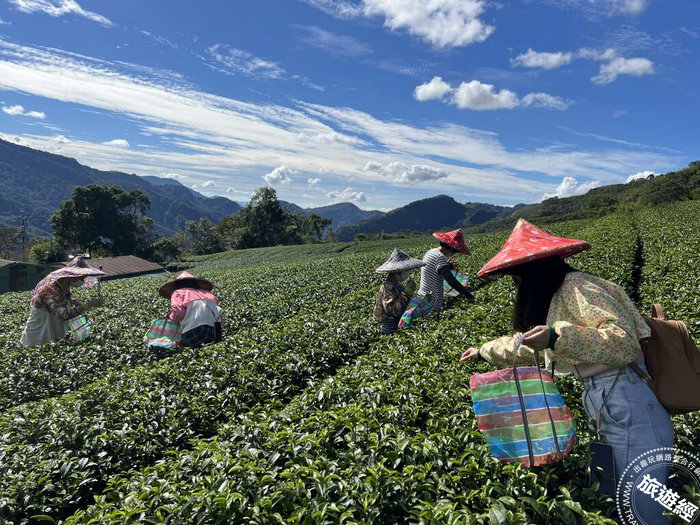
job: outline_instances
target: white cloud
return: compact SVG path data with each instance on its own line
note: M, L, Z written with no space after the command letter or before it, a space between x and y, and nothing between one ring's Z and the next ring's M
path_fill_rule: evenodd
M348 107L332 107L295 100L287 106L271 103L252 103L199 91L185 80L139 70L136 75L122 65L51 49L17 45L0 39L0 89L80 106L99 114L113 113L129 120L142 133L147 133L155 140L151 148L116 148L78 138L61 145L63 153L95 168L158 176L171 172L184 175L190 183L224 179L229 186L247 188L250 181L280 165L311 174L328 173L324 180L352 176L362 183L387 184L387 175L360 168L373 161L384 165L399 161L411 166L430 165L449 174L441 182L446 191L472 195L491 202L533 202L552 187L546 182L518 175L522 172L560 178L574 172L584 179L617 182L634 172L653 166L659 170L672 169L684 160L676 153L630 150L624 143L589 149L570 145L557 148L510 148L503 144L498 134L444 121L419 125L382 118ZM362 138L368 145L319 146L316 142L298 141L299 134L321 135L333 132ZM54 152L58 145L54 133L47 135L21 135L23 145ZM395 196L378 190L372 201L379 207L390 207ZM13 141L15 135L3 135Z
M109 141L103 142L103 144L109 146L113 146L121 148L129 148L130 146L129 142L127 140L123 139L114 139Z
M311 46L322 50L332 56L353 58L367 55L372 53L371 46L354 38L344 35L340 35L315 26L298 26L305 34L302 40L307 44Z
M540 68L549 70L563 66L572 62L573 58L573 53L569 52L537 52L530 48L526 53L522 54L511 60L511 65L532 68Z
M327 197L334 202L366 202L366 197L364 192L356 191L353 188L347 187L341 191L332 191L327 193Z
M655 73L652 61L645 58L632 58L628 59L621 57L616 57L609 62L600 66L599 73L590 79L597 84L606 84L615 81L619 75L629 75L638 77Z
M365 164L363 171L369 171L378 172L382 170L382 164L379 163L374 161L370 161Z
M232 194L244 195L249 196L250 192L240 190L234 187L230 186L225 190L225 193Z
M423 102L424 101L436 99L441 99L446 95L452 91L452 87L439 76L435 76L430 82L422 84L416 87L414 91L414 98L419 101Z
M462 82L454 92L451 102L461 109L468 109L480 111L488 110L511 109L531 106L557 110L566 110L571 103L559 97L545 93L529 93L521 98L514 92L507 89L496 90L492 84L488 84L475 80L468 82Z
M384 167L383 172L392 176L394 181L398 183L411 183L431 181L437 180L448 176L446 172L440 169L426 165L409 165L399 162L393 162Z
M476 80L468 82L462 82L454 92L453 103L461 109L483 110L510 109L517 107L519 104L518 96L512 91L505 89L496 92L493 85L482 83Z
M531 93L524 96L521 101L521 105L526 106L532 106L558 110L562 111L565 110L569 107L570 103L558 97L543 93Z
M215 182L211 180L208 180L201 185L204 189L205 188L211 187L215 185Z
M62 135L59 135L51 139L55 142L59 144L67 144L71 142L69 139Z
M641 171L632 175L628 176L626 180L625 179L625 183L628 183L635 180L642 179L646 179L650 176L652 175L656 175L656 173L652 171L648 170L644 170L646 171Z
M592 82L599 84L605 84L615 81L619 75L641 76L654 73L652 60L640 57L630 58L621 57L615 49L609 48L602 51L589 48L582 48L575 52L538 52L528 48L528 52L520 55L511 61L512 65L534 68L552 69L570 63L576 58L604 62L599 69L598 75L591 78Z
M308 178L307 182L310 187L313 187L317 185L317 184L321 182L321 179L319 178Z
M426 165L411 165L398 161L391 162L383 166L379 162L370 161L364 166L363 171L374 172L379 173L387 177L391 178L393 182L401 184L426 182L446 178L448 175L444 170Z
M541 199L544 200L555 197L562 198L585 194L590 190L596 187L600 186L600 182L596 181L586 182L588 183L579 184L576 178L572 177L564 177L559 186L555 189L554 193L545 193Z
M308 3L335 15L346 17L383 17L385 27L395 30L404 30L437 48L458 47L484 41L495 31L495 27L485 23L479 18L486 11L487 1L480 0L362 0L358 3L353 3L346 0L307 0Z
M22 115L24 114L24 110L23 106L19 105L15 105L11 106L3 106L2 109L6 114L14 116Z
M300 142L311 142L321 144L337 144L358 145L366 142L358 138L333 131L312 134L304 133L300 133L297 137Z
M286 166L279 166L269 173L263 176L263 178L267 183L271 185L282 184L287 184L293 181L292 180L291 176L297 172Z
M278 79L284 76L285 70L275 62L267 60L257 57L246 51L229 46L225 44L215 44L208 48L207 52L209 56L214 61L207 63L212 67L221 72L234 75L241 74L255 78Z
M650 2L650 0L608 0L607 2L612 10L616 12L628 14L638 14L644 11Z
M11 106L3 106L2 109L6 114L13 116L27 116L27 117L40 119L42 120L46 118L46 114L42 112L38 111L25 111L24 107L20 105L15 105Z
M186 176L176 173L165 173L167 174L161 176L164 178L168 178L176 180L183 180L187 178Z
M652 0L539 0L540 2L562 8L571 8L580 10L591 17L596 18L602 15L606 16L621 15L634 15L641 14L648 6Z
M78 15L106 26L113 25L111 21L105 17L94 12L88 11L84 9L74 0L9 0L9 2L22 12L31 14L37 12L42 12L54 17L59 17L68 14Z
M6 21L1 18L0 19L0 26L5 25L11 25L11 23Z

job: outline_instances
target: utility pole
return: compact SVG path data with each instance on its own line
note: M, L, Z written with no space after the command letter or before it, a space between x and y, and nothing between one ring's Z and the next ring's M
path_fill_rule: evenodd
M23 210L22 212L21 210L19 219L20 223L20 233L21 251L21 255L20 260L25 263L27 259L27 253L26 249L27 237L26 231L27 225L27 220Z

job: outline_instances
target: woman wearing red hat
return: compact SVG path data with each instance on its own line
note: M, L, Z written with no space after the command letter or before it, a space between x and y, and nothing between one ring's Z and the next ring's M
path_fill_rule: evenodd
M534 364L534 350L544 351L546 366L552 365L559 374L571 373L584 380L584 407L590 419L598 422L600 435L612 448L615 460L614 473L619 478L624 470L637 456L655 448L673 446L673 429L668 413L642 378L628 365L633 362L646 374L640 340L650 337L650 330L634 304L621 287L603 279L577 271L563 260L567 257L591 247L584 241L554 236L520 218L502 249L477 273L479 277L508 274L512 276L518 290L512 317L513 330L518 334L500 338L464 352L462 360L481 358L497 366L512 366L515 343L521 332L525 338L519 350L519 364ZM653 507L640 510L650 523L664 523L660 510Z
M447 259L460 252L469 256L470 252L465 243L462 231L458 229L445 233L436 232L432 234L440 241L440 246L427 251L423 258L424 265L421 270L421 277L419 293L430 295L431 313L435 313L441 311L443 300L443 281L447 281L450 286L471 301L474 301L474 295L456 279L452 271L454 264Z
M171 301L171 311L168 318L181 323L182 332L181 347L199 347L207 343L222 341L222 326L223 320L217 297L211 291L214 285L209 281L202 278L196 278L185 270L175 279L166 283L159 288L159 295Z

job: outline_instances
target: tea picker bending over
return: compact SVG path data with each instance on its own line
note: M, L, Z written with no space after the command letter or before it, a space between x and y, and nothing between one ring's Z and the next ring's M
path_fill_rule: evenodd
M87 309L103 305L103 300L99 298L92 299L83 304L72 298L71 289L80 286L91 288L97 281L97 277L105 275L102 271L89 267L82 257L77 256L64 267L50 273L36 285L32 294L30 315L22 334L20 342L26 348L42 344L48 341L63 339L69 330L68 321L83 314Z
M429 296L431 305L431 313L436 313L441 310L443 301L443 281L447 281L450 286L470 301L474 301L474 295L456 279L452 271L457 269L456 263L448 259L459 252L469 256L470 252L464 241L462 231L458 229L444 233L436 232L432 234L440 241L440 246L427 251L422 259L425 264L421 270L421 279L419 293Z
M380 334L385 335L394 333L397 329L399 321L416 288L416 283L411 278L406 282L405 287L402 283L408 276L410 271L425 265L422 261L412 258L405 252L395 248L387 261L376 269L376 273L383 273L387 274L380 287L379 295L376 301L373 314L374 320L381 323Z
M159 288L159 294L171 302L170 320L181 322L182 336L181 343L182 347L199 347L207 343L222 341L222 332L223 320L218 298L211 292L213 285L210 281L202 278L197 278L185 270L175 279L166 283Z
M621 287L604 279L575 270L563 259L591 247L584 241L553 236L520 218L502 249L479 271L478 277L511 274L517 290L512 319L513 332L523 333L525 339L518 352L518 364L526 366L534 363L534 350L543 351L546 366L554 365L556 374L571 373L584 380L583 403L589 420L598 421L601 438L612 448L615 466L606 474L619 477L627 466L639 455L659 447L670 447L673 443L673 429L669 415L650 388L629 364L634 361L646 373L640 341L650 337L650 330L634 304ZM484 343L480 349L470 348L462 356L462 360L481 358L492 364L504 367L512 366L514 344L519 334ZM667 523L661 515L663 508L650 498L648 507L642 502L638 510L648 523Z

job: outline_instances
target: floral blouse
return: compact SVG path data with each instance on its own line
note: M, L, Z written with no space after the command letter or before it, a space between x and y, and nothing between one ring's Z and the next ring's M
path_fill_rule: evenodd
M373 319L378 322L383 323L399 319L405 310L411 298L406 292L402 285L391 281L384 280L380 288L379 295L376 301L373 314Z
M68 320L84 313L84 309L80 302L71 299L70 293L64 292L59 286L57 281L42 290L36 298L32 301L32 305L37 307L44 308L54 315L63 320Z
M620 286L600 278L581 272L572 272L567 274L563 283L552 298L547 318L547 324L554 329L559 336L552 348L544 351L545 365L555 362L555 370L561 373L577 373L576 365L596 364L614 366L621 366L637 359L640 354L640 340L651 336L649 328L631 300ZM512 366L514 347L518 338L518 334L500 338L482 345L479 353L489 362L498 366ZM520 346L518 363L524 365L534 364L534 354L531 348Z

